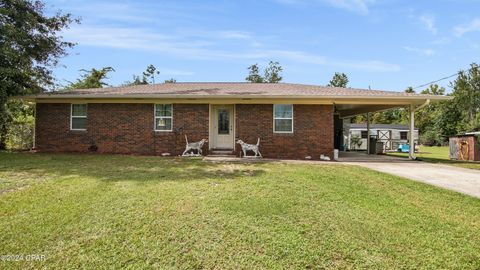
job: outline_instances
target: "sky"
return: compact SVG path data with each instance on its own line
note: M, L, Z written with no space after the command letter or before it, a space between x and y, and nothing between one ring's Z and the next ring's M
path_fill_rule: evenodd
M467 69L472 62L480 63L480 0L433 0L429 1L375 0L268 0L178 1L46 0L47 14L60 10L81 19L81 23L73 25L61 33L65 40L78 43L54 70L58 83L64 85L80 76L80 70L110 66L114 68L107 81L109 85L116 86L132 79L133 74L140 75L149 64L154 64L161 73L156 78L157 83L173 77L179 82L245 81L248 66L257 63L263 68L272 60L280 62L283 69L283 82L323 85L327 84L335 72L344 72L349 76L349 87L402 91L409 86L418 86L455 73L462 69ZM449 79L438 84L448 87Z

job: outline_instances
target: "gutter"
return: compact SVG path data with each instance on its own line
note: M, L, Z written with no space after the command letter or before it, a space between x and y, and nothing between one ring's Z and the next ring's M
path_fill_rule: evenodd
M433 100L450 100L454 98L450 96L419 96L385 95L377 95L373 96L363 95L289 95L199 95L165 94L149 94L145 95L139 94L124 95L112 94L81 94L77 95L73 94L47 94L45 95L18 96L14 98L29 100L33 100L42 99L46 100L51 99L242 99L246 100L253 99L331 99L344 100L355 99L378 100L384 99L401 100L418 100L422 99Z

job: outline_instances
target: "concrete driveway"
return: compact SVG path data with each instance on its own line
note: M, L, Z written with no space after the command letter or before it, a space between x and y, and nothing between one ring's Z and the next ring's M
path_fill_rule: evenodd
M366 157L365 153L360 156L354 155L347 157L341 158L340 161L348 164L361 166L378 171L395 175L447 189L463 193L475 197L480 198L480 171L452 166L415 161L411 161L403 158L396 158L388 156L380 156Z

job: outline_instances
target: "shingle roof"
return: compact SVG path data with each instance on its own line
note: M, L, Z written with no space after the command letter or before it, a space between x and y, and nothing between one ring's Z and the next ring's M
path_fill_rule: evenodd
M352 96L357 97L361 96L370 97L376 96L383 97L429 97L426 95L419 95L400 92L333 87L285 83L250 83L242 82L236 83L214 82L193 82L191 83L173 83L146 85L140 85L120 87L115 87L88 89L84 89L43 93L36 96L40 98L45 97L56 97L65 96L72 97L76 96L81 97L106 97L110 96L123 97L140 97L144 96L148 97L153 96L157 97L170 96L182 97L183 96L207 96L211 97L220 96L254 96L263 97L261 96L311 97L342 96L347 97Z

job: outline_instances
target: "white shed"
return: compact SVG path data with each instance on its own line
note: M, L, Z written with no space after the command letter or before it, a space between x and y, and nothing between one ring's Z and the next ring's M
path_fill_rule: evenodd
M386 150L396 150L399 144L403 144L408 142L409 135L409 129L408 125L386 124L370 124L370 135L376 136L378 140L384 142ZM352 150L367 150L367 124L348 124L348 123L344 125L344 139L347 149ZM360 146L352 144L352 137L359 137L361 142ZM414 140L415 144L418 144L418 137L419 139L418 129L414 129Z

